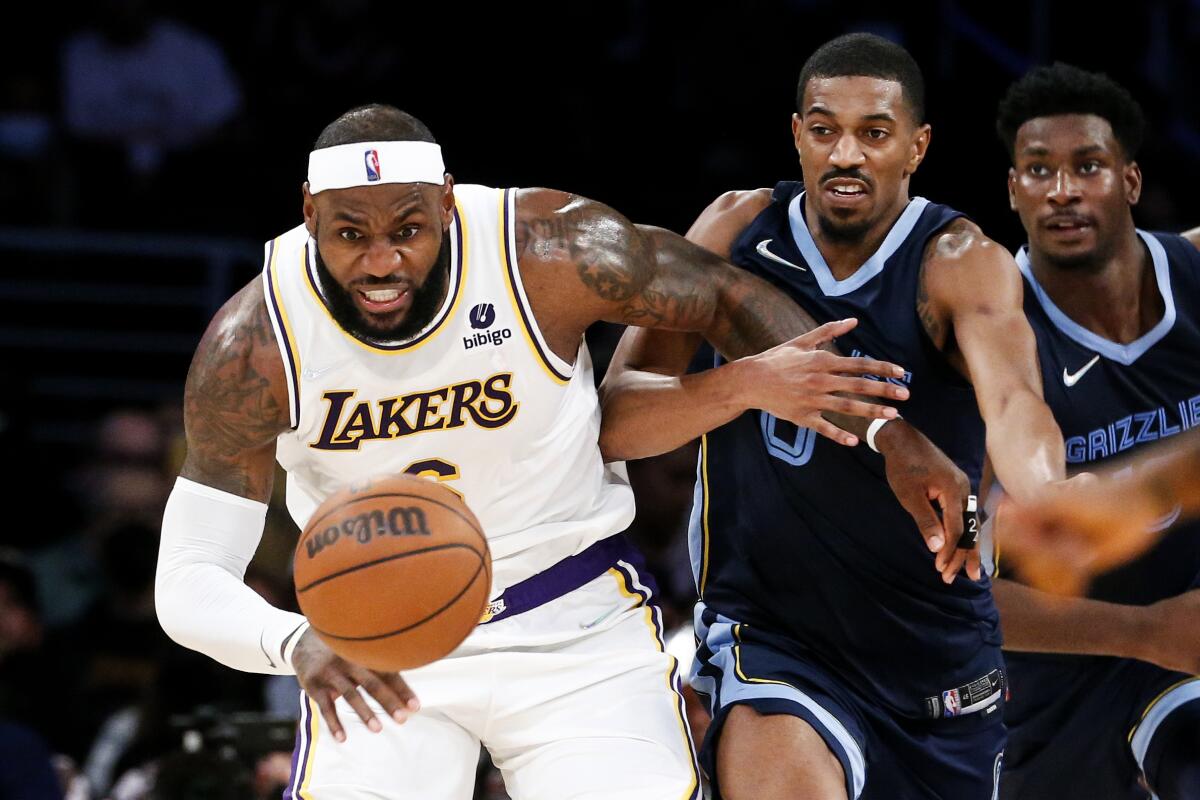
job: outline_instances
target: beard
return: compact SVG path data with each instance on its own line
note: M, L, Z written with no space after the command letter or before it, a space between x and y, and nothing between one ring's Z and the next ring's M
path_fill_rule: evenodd
M826 216L818 212L816 216L819 227L824 238L831 242L842 244L853 244L861 242L871 228L872 224L871 220L862 220L850 222L843 222L834 218Z
M355 337L368 343L385 344L407 340L421 332L433 319L444 301L449 281L450 243L449 231L445 231L436 262L421 286L411 285L412 302L409 308L398 321L387 324L395 315L370 315L359 307L351 293L359 288L369 288L373 286L399 283L394 276L379 277L367 276L356 280L346 289L335 279L322 258L319 247L315 247L315 263L323 296L331 315L339 326Z

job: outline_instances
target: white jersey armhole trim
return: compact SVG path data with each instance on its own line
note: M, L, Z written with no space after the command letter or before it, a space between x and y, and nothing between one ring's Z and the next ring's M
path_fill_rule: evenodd
M286 310L283 304L275 267L281 237L268 242L265 247L263 278L264 290L264 299L275 335L287 381L290 426L293 430L298 427L300 418L300 403L299 390L300 360L299 353L295 339L291 332Z
M501 207L503 247L509 293L530 347L555 382L565 384L569 382L574 372L574 366L566 362L549 347L541 333L521 279L516 247L515 226L515 204L516 188L502 190Z

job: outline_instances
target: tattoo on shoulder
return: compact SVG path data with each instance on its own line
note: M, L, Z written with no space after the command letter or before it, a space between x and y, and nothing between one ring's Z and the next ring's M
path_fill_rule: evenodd
M669 326L684 330L694 330L691 324L712 315L714 293L695 279L694 271L679 269L683 264L694 265L716 257L672 234L672 245L657 241L654 231L636 226L602 204L573 196L556 208L518 220L516 234L518 254L543 261L560 260L573 264L583 286L598 298L618 306L619 321L644 327Z
M290 425L282 367L260 283L254 281L225 306L214 319L199 345L188 375L184 399L188 452L182 475L227 491L250 496L260 496L269 491L271 469L265 477L254 475L256 452L268 447Z
M568 202L548 214L518 220L516 230L516 245L518 254L528 254L540 260L564 259L574 263L582 282L603 299L615 302L627 301L639 291L637 270L629 267L641 259L628 248L641 246L640 238L630 225L601 204L575 196L569 196ZM618 256L623 252L630 256L623 259Z

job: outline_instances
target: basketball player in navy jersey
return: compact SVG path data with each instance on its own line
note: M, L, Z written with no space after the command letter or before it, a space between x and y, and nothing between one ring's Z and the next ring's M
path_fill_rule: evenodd
M288 797L468 800L481 744L489 749L514 798L698 798L702 790L680 704L676 663L658 639L659 618L622 532L634 515L633 498L621 466L605 466L597 444L600 412L583 331L598 319L700 332L750 376L736 400L802 423L827 408L877 416L881 407L831 395L841 389L896 400L907 391L858 375L900 376L898 366L813 350L854 325L846 320L787 342L816 324L777 290L676 235L640 228L600 203L549 189L500 189L453 182L428 127L395 107L375 105L349 111L327 126L315 144L303 190L303 222L267 243L264 271L221 308L197 349L184 391L188 453L164 514L156 588L157 615L171 638L239 670L296 675L305 695ZM277 461L286 469L288 510L301 528L336 488L379 475L432 472L458 489L483 523L493 556L493 592L487 616L455 654L402 676L364 669L333 654L301 616L270 606L242 581L260 538ZM480 328L505 333L481 345ZM403 586L382 602L407 602Z
M997 128L1012 158L1008 184L1010 201L1029 239L1016 257L1026 282L1025 309L1036 336L1045 397L1063 433L1069 470L1088 470L1200 425L1200 236L1150 233L1137 229L1131 212L1141 193L1142 176L1135 160L1144 128L1142 110L1128 92L1107 77L1063 64L1033 70L1012 86L1000 105ZM1086 598L1062 601L1020 584L1021 571L994 583L1002 619L1012 698L1005 711L1011 737L1001 782L1001 797L1132 800L1153 796L1167 800L1200 799L1200 679L1196 678L1200 612L1200 523L1182 524L1135 561L1095 577ZM1175 521L1181 509L1159 505L1147 527L1159 530Z
M829 448L811 432L761 412L732 413L720 403L724 391L738 380L736 364L681 378L699 341L686 335L628 331L606 380L604 446L612 457L644 457L704 433L692 527L692 559L700 596L696 617L699 648L691 685L710 696L715 717L701 756L720 796L732 800L875 798L987 800L995 790L1005 736L1002 718L1004 683L999 622L987 581L969 561L966 576L959 569L970 550L956 547L967 492L950 487L902 504L889 487L895 457L921 449L929 471L941 471L948 456L973 490L978 484L986 445L999 473L1021 498L1063 475L1062 437L1041 397L1032 333L1022 312L1022 280L1011 256L955 210L909 195L909 183L930 145L920 70L904 49L878 37L854 33L819 47L801 70L793 132L805 180L723 195L695 222L688 237L782 288L819 320L855 315L860 325L838 339L844 351L895 360L910 370L901 381L912 391L899 420L872 424L871 448Z

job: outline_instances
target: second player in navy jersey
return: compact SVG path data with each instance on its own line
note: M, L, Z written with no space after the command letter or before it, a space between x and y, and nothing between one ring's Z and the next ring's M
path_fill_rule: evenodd
M1105 76L1058 64L1031 72L1012 87L1001 105L999 129L1013 159L1008 192L1030 241L1016 256L1027 286L1025 308L1037 340L1045 397L1063 432L1068 469L1086 470L1138 452L1200 424L1200 253L1196 231L1188 237L1137 230L1131 212L1143 184L1135 158L1142 133L1142 114L1132 96ZM1087 598L1059 600L1011 580L997 579L995 589L1005 633L1012 694L1006 713L1011 742L1001 784L1001 797L1128 800L1200 798L1200 662L1195 630L1200 608L1200 522L1178 525L1140 558L1096 577ZM1181 509L1167 506L1147 526L1160 530L1174 522ZM1023 566L1027 573L1048 568L1035 563ZM1008 527L1000 515L1000 538ZM1010 576L1002 560L999 575Z
M801 72L793 131L805 181L725 195L704 212L688 236L781 288L817 319L859 318L836 342L843 352L888 359L905 367L903 420L873 425L875 451L838 447L767 413L726 402L740 378L737 361L681 378L698 341L683 335L627 333L606 379L603 444L609 456L640 457L704 433L692 527L692 558L701 597L696 616L699 651L692 686L710 695L714 716L702 756L719 796L727 798L992 798L1004 744L1004 680L997 615L987 582L969 562L967 576L958 569L973 551L957 549L966 497L978 482L985 444L1002 477L1022 496L1063 475L1062 437L1041 397L1031 330L1022 313L1022 280L1012 257L957 211L909 195L909 183L929 145L920 71L904 49L876 37L851 34L820 47Z

